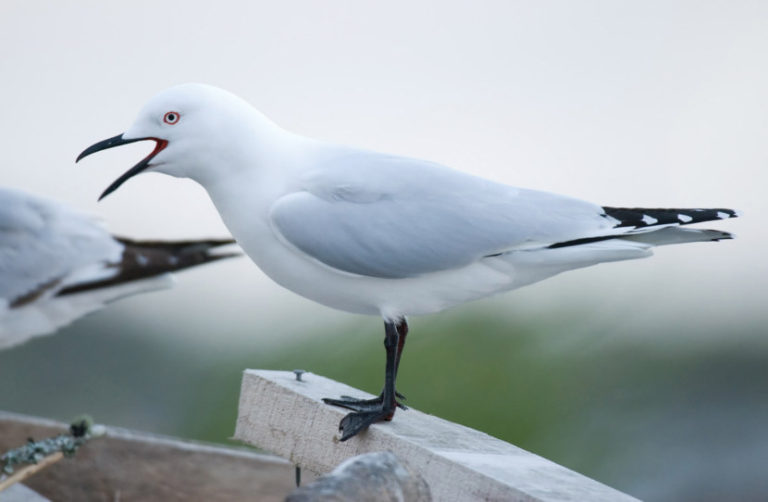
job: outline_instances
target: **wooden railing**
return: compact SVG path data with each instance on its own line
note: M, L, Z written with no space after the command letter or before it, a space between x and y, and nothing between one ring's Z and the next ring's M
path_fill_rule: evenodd
M389 451L426 480L434 501L498 500L503 501L627 501L636 499L534 454L478 431L414 410L398 411L393 421L375 425L345 442L338 441L337 426L346 411L323 403L320 398L347 395L358 397L373 397L351 387L315 374L305 373L299 381L293 372L258 370L246 370L243 378L235 437L245 442L276 454L315 474L327 473L347 458L368 452Z

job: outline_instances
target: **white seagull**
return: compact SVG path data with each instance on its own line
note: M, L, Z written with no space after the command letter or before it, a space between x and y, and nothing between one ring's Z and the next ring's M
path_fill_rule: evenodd
M731 209L650 209L605 207L569 197L504 185L466 174L435 163L322 142L283 130L239 97L218 88L200 84L183 84L163 91L150 99L126 132L93 145L81 153L78 160L97 151L142 140L154 140L155 150L110 185L100 197L110 194L131 177L146 170L194 179L207 191L233 236L257 265L277 283L309 299L343 311L383 316L385 327L386 369L383 393L374 400L329 399L325 402L354 410L340 422L341 440L346 440L378 420L391 420L398 404L394 381L407 332L406 316L437 312L449 307L539 281L565 271L601 263L650 256L652 246L732 238L724 231L681 228L685 224L736 217Z
M49 334L78 318L102 307L107 303L125 296L169 287L173 282L170 272L232 256L237 253L212 253L213 248L234 243L230 240L179 241L175 242L137 241L113 236L94 218L56 202L8 188L0 188L0 349L5 349L41 335Z

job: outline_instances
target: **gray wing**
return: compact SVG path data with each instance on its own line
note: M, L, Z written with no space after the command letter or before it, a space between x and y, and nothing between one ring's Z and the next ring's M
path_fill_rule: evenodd
M367 152L356 152L330 160L307 175L300 189L281 198L270 208L273 227L291 244L308 255L336 269L360 275L384 278L402 278L465 266L484 257L519 249L543 246L557 242L593 236L611 229L613 225L597 205L549 193L520 189L496 183L428 162Z
M93 278L112 273L103 266L108 262L118 260L123 248L103 228L89 217L57 203L6 188L0 188L0 300L10 305L44 294L50 289L62 287L76 274Z

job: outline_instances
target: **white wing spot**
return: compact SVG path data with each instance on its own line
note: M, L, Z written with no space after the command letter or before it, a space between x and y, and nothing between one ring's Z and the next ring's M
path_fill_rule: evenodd
M658 219L657 219L645 214L643 214L642 221L647 225L652 225L658 223Z
M731 216L727 213L721 212L717 212L717 214L718 218L722 219L726 219L730 217Z
M148 264L149 260L147 257L141 254L136 254L136 259L137 263L141 266L145 266Z
M681 222L686 223L690 222L693 218L687 215L683 214L678 214L678 218Z

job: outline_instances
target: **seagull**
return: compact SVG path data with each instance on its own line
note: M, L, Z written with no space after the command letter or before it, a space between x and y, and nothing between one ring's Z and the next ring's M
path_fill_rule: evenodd
M135 294L170 287L173 281L168 273L232 256L238 253L213 253L213 249L235 242L231 240L195 240L170 242L133 240L112 235L93 217L56 202L18 190L0 187L0 349L6 349L38 336L49 334L116 299Z
M683 227L689 224L737 217L732 209L687 209L607 207L560 195L500 184L431 162L318 141L283 130L241 98L214 86L192 83L175 86L158 93L147 102L127 131L86 148L76 161L99 151L138 141L154 141L154 150L111 184L100 197L106 197L133 176L143 172L159 172L196 181L205 188L229 230L248 255L273 281L313 301L348 312L381 316L384 321L386 358L384 387L377 399L328 398L323 401L352 410L339 424L343 442L377 422L391 420L402 398L394 385L408 330L407 316L434 313L459 304L524 286L566 271L600 263L648 257L655 246L733 238L728 232Z

